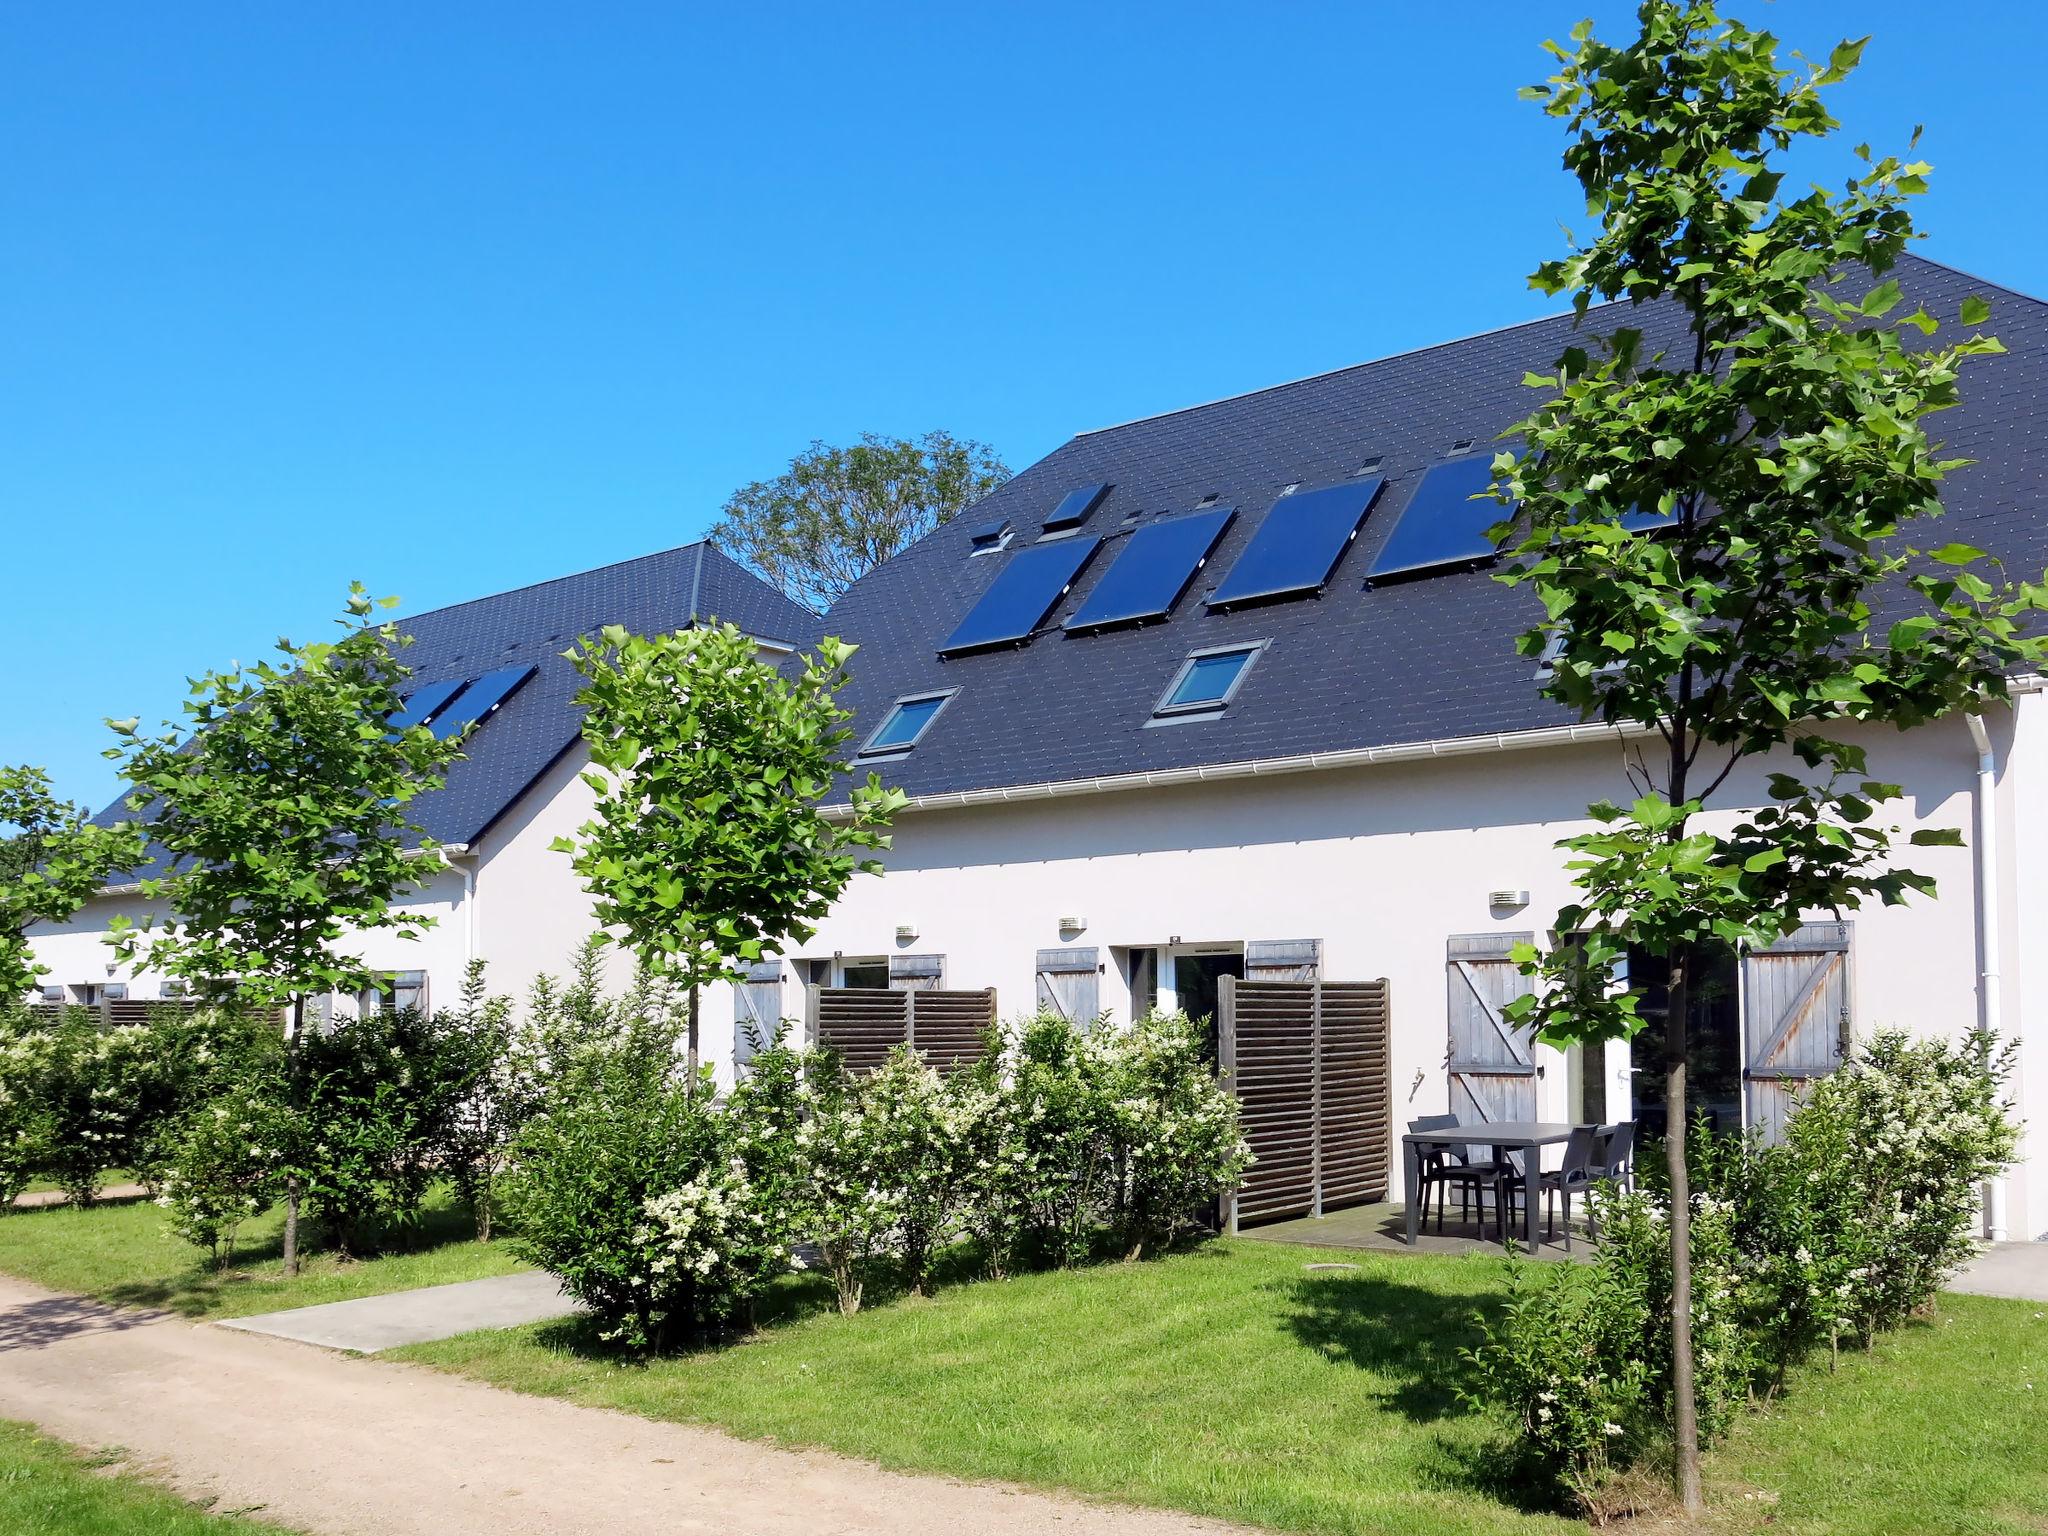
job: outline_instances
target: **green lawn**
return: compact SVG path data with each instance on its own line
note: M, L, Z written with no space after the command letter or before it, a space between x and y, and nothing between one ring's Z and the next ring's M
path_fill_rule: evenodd
M106 1204L82 1211L63 1206L0 1213L0 1271L55 1289L85 1294L116 1304L168 1309L192 1317L228 1317L502 1274L525 1268L500 1242L486 1245L470 1240L471 1219L446 1196L433 1196L414 1250L349 1263L316 1251L308 1256L296 1281L285 1280L279 1260L282 1214L280 1209L244 1225L233 1266L223 1276L206 1255L171 1232L162 1209L147 1201Z
M1498 1260L1316 1252L1238 1241L1158 1262L947 1288L929 1302L899 1301L848 1320L813 1311L737 1346L636 1367L608 1358L579 1326L554 1324L412 1347L399 1355L517 1389L661 1418L710 1422L746 1436L832 1448L894 1467L1025 1482L1305 1532L1561 1532L1585 1527L1536 1508L1504 1478L1498 1427L1460 1404L1455 1391L1473 1312L1499 1294ZM1939 1323L1906 1331L1830 1375L1809 1372L1775 1415L1752 1422L1709 1465L1722 1527L1813 1532L2040 1532L2048 1518L2048 1415L2032 1411L2031 1380L2048 1392L2048 1324L2027 1304L1952 1297ZM1357 1270L1310 1273L1305 1263L1355 1261Z
M279 1536L284 1528L235 1516L206 1513L153 1486L99 1470L100 1462L40 1437L26 1426L0 1422L0 1530L11 1536L265 1536Z

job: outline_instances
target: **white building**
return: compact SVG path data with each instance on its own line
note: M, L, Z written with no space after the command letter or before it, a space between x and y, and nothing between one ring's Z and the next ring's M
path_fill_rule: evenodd
M561 972L590 920L566 859L546 846L587 812L564 645L601 622L654 631L716 615L781 648L830 632L860 643L852 692L868 764L912 795L881 876L859 878L813 939L705 1009L706 1050L728 1071L744 1013L802 1015L802 986L994 988L1005 1015L1047 999L1080 1013L1170 1005L1208 1013L1226 974L1389 981L1391 1123L1447 1108L1604 1120L1660 1114L1654 1058L1643 1041L1584 1054L1485 1037L1486 1010L1520 983L1503 956L1514 936L1540 941L1569 890L1556 840L1582 828L1588 801L1629 795L1619 737L1561 716L1513 649L1530 601L1493 581L1466 492L1495 432L1527 408L1521 376L1554 360L1571 322L1534 323L1075 438L970 512L866 576L821 622L698 545L410 619L422 684L499 672L516 683L426 812L429 829L463 851L423 900L443 921L419 944L373 938L369 958L446 996L470 954L486 958L494 990L519 992L539 971ZM1873 772L1907 786L1903 826L1962 828L1970 847L1912 850L1940 894L1896 909L1821 915L1782 953L1728 957L1694 1021L1696 1086L1723 1124L1770 1121L1788 1084L1832 1064L1843 1040L1889 1025L1953 1037L1984 1023L2022 1042L2020 1113L2047 1100L2048 972L2031 973L2048 928L2048 700L2021 678L2013 707L1970 721L1869 739ZM2019 576L2047 567L2048 307L1916 259L1902 273L1913 299L1948 316L1969 292L1987 296L2010 356L1985 367L1936 431L1973 465L1951 481L1949 536L1993 551ZM115 893L37 947L53 982L79 996L110 981L153 996L152 979L109 969L103 923L133 897ZM2048 1129L2036 1126L1990 1220L2013 1236L2048 1237ZM1761 799L1765 763L1740 771L1714 800L1728 818Z

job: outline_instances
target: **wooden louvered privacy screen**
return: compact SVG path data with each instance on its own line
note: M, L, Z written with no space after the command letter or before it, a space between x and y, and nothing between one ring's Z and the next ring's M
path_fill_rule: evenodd
M32 1017L54 1021L73 1008L82 1008L99 1015L103 1027L114 1028L147 1024L153 1016L167 1011L190 1016L208 1005L203 1000L188 997L156 999L113 999L91 1004L31 1004L28 1011ZM273 1015L281 1027L285 1017L283 1009Z
M1227 1225L1321 1214L1329 1208L1386 1199L1390 1176L1391 1073L1388 987L1385 979L1366 983L1241 981L1224 976L1220 982L1218 1017L1219 1066L1238 1100L1245 1133L1256 1160L1227 1210Z
M807 1033L811 1042L837 1050L849 1070L871 1070L881 1065L892 1048L907 1043L918 1049L932 1066L945 1070L981 1059L988 1033L997 1021L995 989L973 990L824 988L813 986L807 990Z

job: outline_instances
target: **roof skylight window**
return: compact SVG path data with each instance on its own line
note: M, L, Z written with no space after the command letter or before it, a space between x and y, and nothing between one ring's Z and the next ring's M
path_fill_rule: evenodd
M1159 720L1218 714L1231 702L1266 642L1196 650L1186 658L1153 711L1155 721Z
M970 553L976 555L996 552L1008 546L1010 534L1010 521L1006 518L986 523L974 529L970 536L971 546Z
M1045 534L1049 535L1067 532L1082 525L1101 503L1113 487L1108 483L1096 483L1081 486L1071 490L1045 519L1042 526Z
M917 744L953 695L952 690L933 694L910 696L897 700L890 708L880 725L860 750L862 756L891 755L909 751Z
M391 715L387 722L389 730L395 735L413 727L428 723L441 713L465 685L465 680L458 678L421 684L405 697L402 708Z

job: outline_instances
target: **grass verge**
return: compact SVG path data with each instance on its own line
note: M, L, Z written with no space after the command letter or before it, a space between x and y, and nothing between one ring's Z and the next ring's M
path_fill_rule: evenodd
M822 1310L814 1290L784 1295L788 1320L741 1344L638 1365L608 1355L585 1324L548 1324L409 1347L394 1354L510 1388L663 1419L710 1423L747 1437L830 1448L896 1468L1019 1482L1310 1533L1582 1531L1585 1527L1534 1502L1506 1470L1500 1426L1457 1396L1474 1314L1500 1297L1498 1260L1342 1253L1234 1241L1150 1263L951 1287L927 1301L899 1301L845 1321ZM1910 1328L1840 1366L1802 1373L1775 1412L1750 1419L1709 1461L1717 1527L1727 1531L2037 1533L2048 1519L2048 1416L2033 1411L2031 1381L2048 1392L2048 1321L2027 1304L1954 1296L1935 1323ZM1354 1263L1357 1268L1311 1273L1315 1261Z
M238 1516L207 1513L156 1487L129 1477L108 1474L104 1458L87 1456L39 1436L27 1426L0 1421L0 1530L11 1536L258 1536L281 1533L282 1527Z
M282 1211L274 1210L245 1224L232 1266L217 1272L209 1257L171 1232L164 1211L149 1201L104 1205L82 1210L61 1206L0 1214L0 1270L50 1288L87 1295L117 1305L164 1309L195 1318L220 1318L341 1300L513 1272L525 1268L501 1243L475 1243L469 1215L439 1190L429 1200L424 1220L409 1249L352 1262L318 1250L305 1257L297 1280L285 1279L280 1260Z

